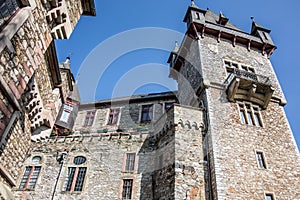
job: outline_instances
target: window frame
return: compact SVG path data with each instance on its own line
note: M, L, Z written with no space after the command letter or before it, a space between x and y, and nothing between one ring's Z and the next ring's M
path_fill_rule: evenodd
M265 198L265 200L276 200L274 193L269 192L265 192L265 196L264 194ZM271 199L267 198L270 197L271 197Z
M67 166L66 168L64 180L62 186L62 192L71 192L69 193L77 192L79 193L84 191L85 186L87 178L88 170L87 164L87 160L86 156L78 155L79 156L75 156L72 160L72 163ZM79 159L83 158L85 159L84 162L77 164L76 165L76 161L77 157ZM83 172L83 177L79 175L82 175ZM76 188L78 187L79 189Z
M123 168L123 172L129 172L131 173L136 171L137 169L137 153L135 152L126 152L124 156ZM134 159L132 164L132 161L130 165L129 161L131 160L128 160L128 156L131 156L129 155L134 155ZM128 165L132 167L129 170L127 167Z
M164 113L165 113L172 107L175 102L164 102Z
M116 125L120 124L119 123L120 118L121 110L120 108L110 108L108 112L107 122L106 124L111 126ZM112 122L110 122L110 118L112 115ZM113 112L117 110L119 112Z
M22 190L34 190L36 186L42 170L42 167L43 157L39 155L33 155L31 158L31 162L27 164L24 168L25 168L21 178L20 179L18 188ZM37 162L33 159L35 158L39 158L39 161ZM34 184L31 186L29 185Z
M84 123L83 127L89 127L93 126L95 120L96 114L96 110L91 110L93 111L87 111L85 116Z
M135 189L134 191L135 183L135 179L133 178L128 177L124 178L121 180L120 189L119 199L124 200L130 200L134 199L134 195ZM131 181L131 188L130 192L131 192L130 198L128 198L124 197L124 191L125 181Z
M263 151L257 150L256 149L255 154L258 168L261 169L268 169L268 168L265 156Z
M154 104L143 104L145 105L141 105L140 119L140 123L151 123L153 121L154 115ZM146 119L143 119L144 114L146 114L147 118L146 116ZM144 108L149 107L149 109L146 109Z
M261 113L261 108L257 105L253 104L249 102L245 102L237 101L237 105L239 114L240 120L241 123L258 127L264 127L263 121Z
M230 60L225 59L224 61L223 59L223 65L224 65L227 76L227 78L230 74L234 73L235 68L236 69L241 70L243 70L249 73L256 74L256 69L253 67L239 62L235 62Z

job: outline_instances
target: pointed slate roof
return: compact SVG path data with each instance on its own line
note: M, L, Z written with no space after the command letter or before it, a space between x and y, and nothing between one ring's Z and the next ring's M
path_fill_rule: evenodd
M253 20L252 24L251 33L252 35L255 34L256 31L259 30L265 31L265 32L269 33L272 31L262 26Z
M217 22L219 22L219 18L221 16L208 9L206 11L205 18L206 22L211 23L217 25L221 25ZM227 22L225 26L225 27L233 29L238 31L242 31L242 30L233 24L229 22ZM222 14L224 17L226 16L222 13Z

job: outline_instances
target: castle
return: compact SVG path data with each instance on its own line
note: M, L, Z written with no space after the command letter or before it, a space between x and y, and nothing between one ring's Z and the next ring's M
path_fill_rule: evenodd
M176 45L169 57L170 77L178 82L178 91L135 95L86 103L82 103L70 68L69 57L65 62L57 64L53 42L46 37L53 39L67 36L67 26L51 29L48 21L59 16L77 16L77 21L80 14L94 15L93 1L76 1L79 5L66 8L82 8L79 13L63 15L57 11L61 15L43 15L40 10L48 8L50 13L58 7L63 6L65 1L53 8L50 0L47 5L35 10L31 1L19 10L16 16L24 9L30 9L28 22L16 29L16 33L1 52L1 64L6 67L1 78L1 98L2 126L0 178L1 182L0 193L2 199L139 199L143 200L184 199L218 200L229 199L255 199L259 200L300 199L300 160L299 153L283 109L286 101L269 59L276 47L270 36L270 30L253 21L251 33L247 33L234 26L222 13L218 15L209 10L203 10L193 3L188 8L183 20L187 25L187 31L180 46ZM30 35L21 33L43 31L42 27L46 27L45 34L38 34L33 43L31 38L21 38ZM46 25L35 25L39 30L30 25L37 19L43 19ZM30 13L37 14L41 17L32 18ZM49 47L41 49L46 41Z

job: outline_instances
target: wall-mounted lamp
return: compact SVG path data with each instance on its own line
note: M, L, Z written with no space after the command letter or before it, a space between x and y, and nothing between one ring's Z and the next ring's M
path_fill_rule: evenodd
M60 155L59 157L59 152L57 152L56 159L59 163L60 164L62 164L66 157L68 153L67 149L65 149Z

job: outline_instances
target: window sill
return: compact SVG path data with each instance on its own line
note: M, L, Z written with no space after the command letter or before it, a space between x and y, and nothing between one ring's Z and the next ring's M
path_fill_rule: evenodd
M34 191L34 189L24 188L23 189L19 188L15 188L13 189L12 190L12 191L21 192L27 192L25 191L30 192Z
M133 171L122 171L122 173L131 174L137 173L136 172L136 170L131 170Z
M61 191L61 194L70 194L73 195L71 194L77 195L81 194L85 191Z

